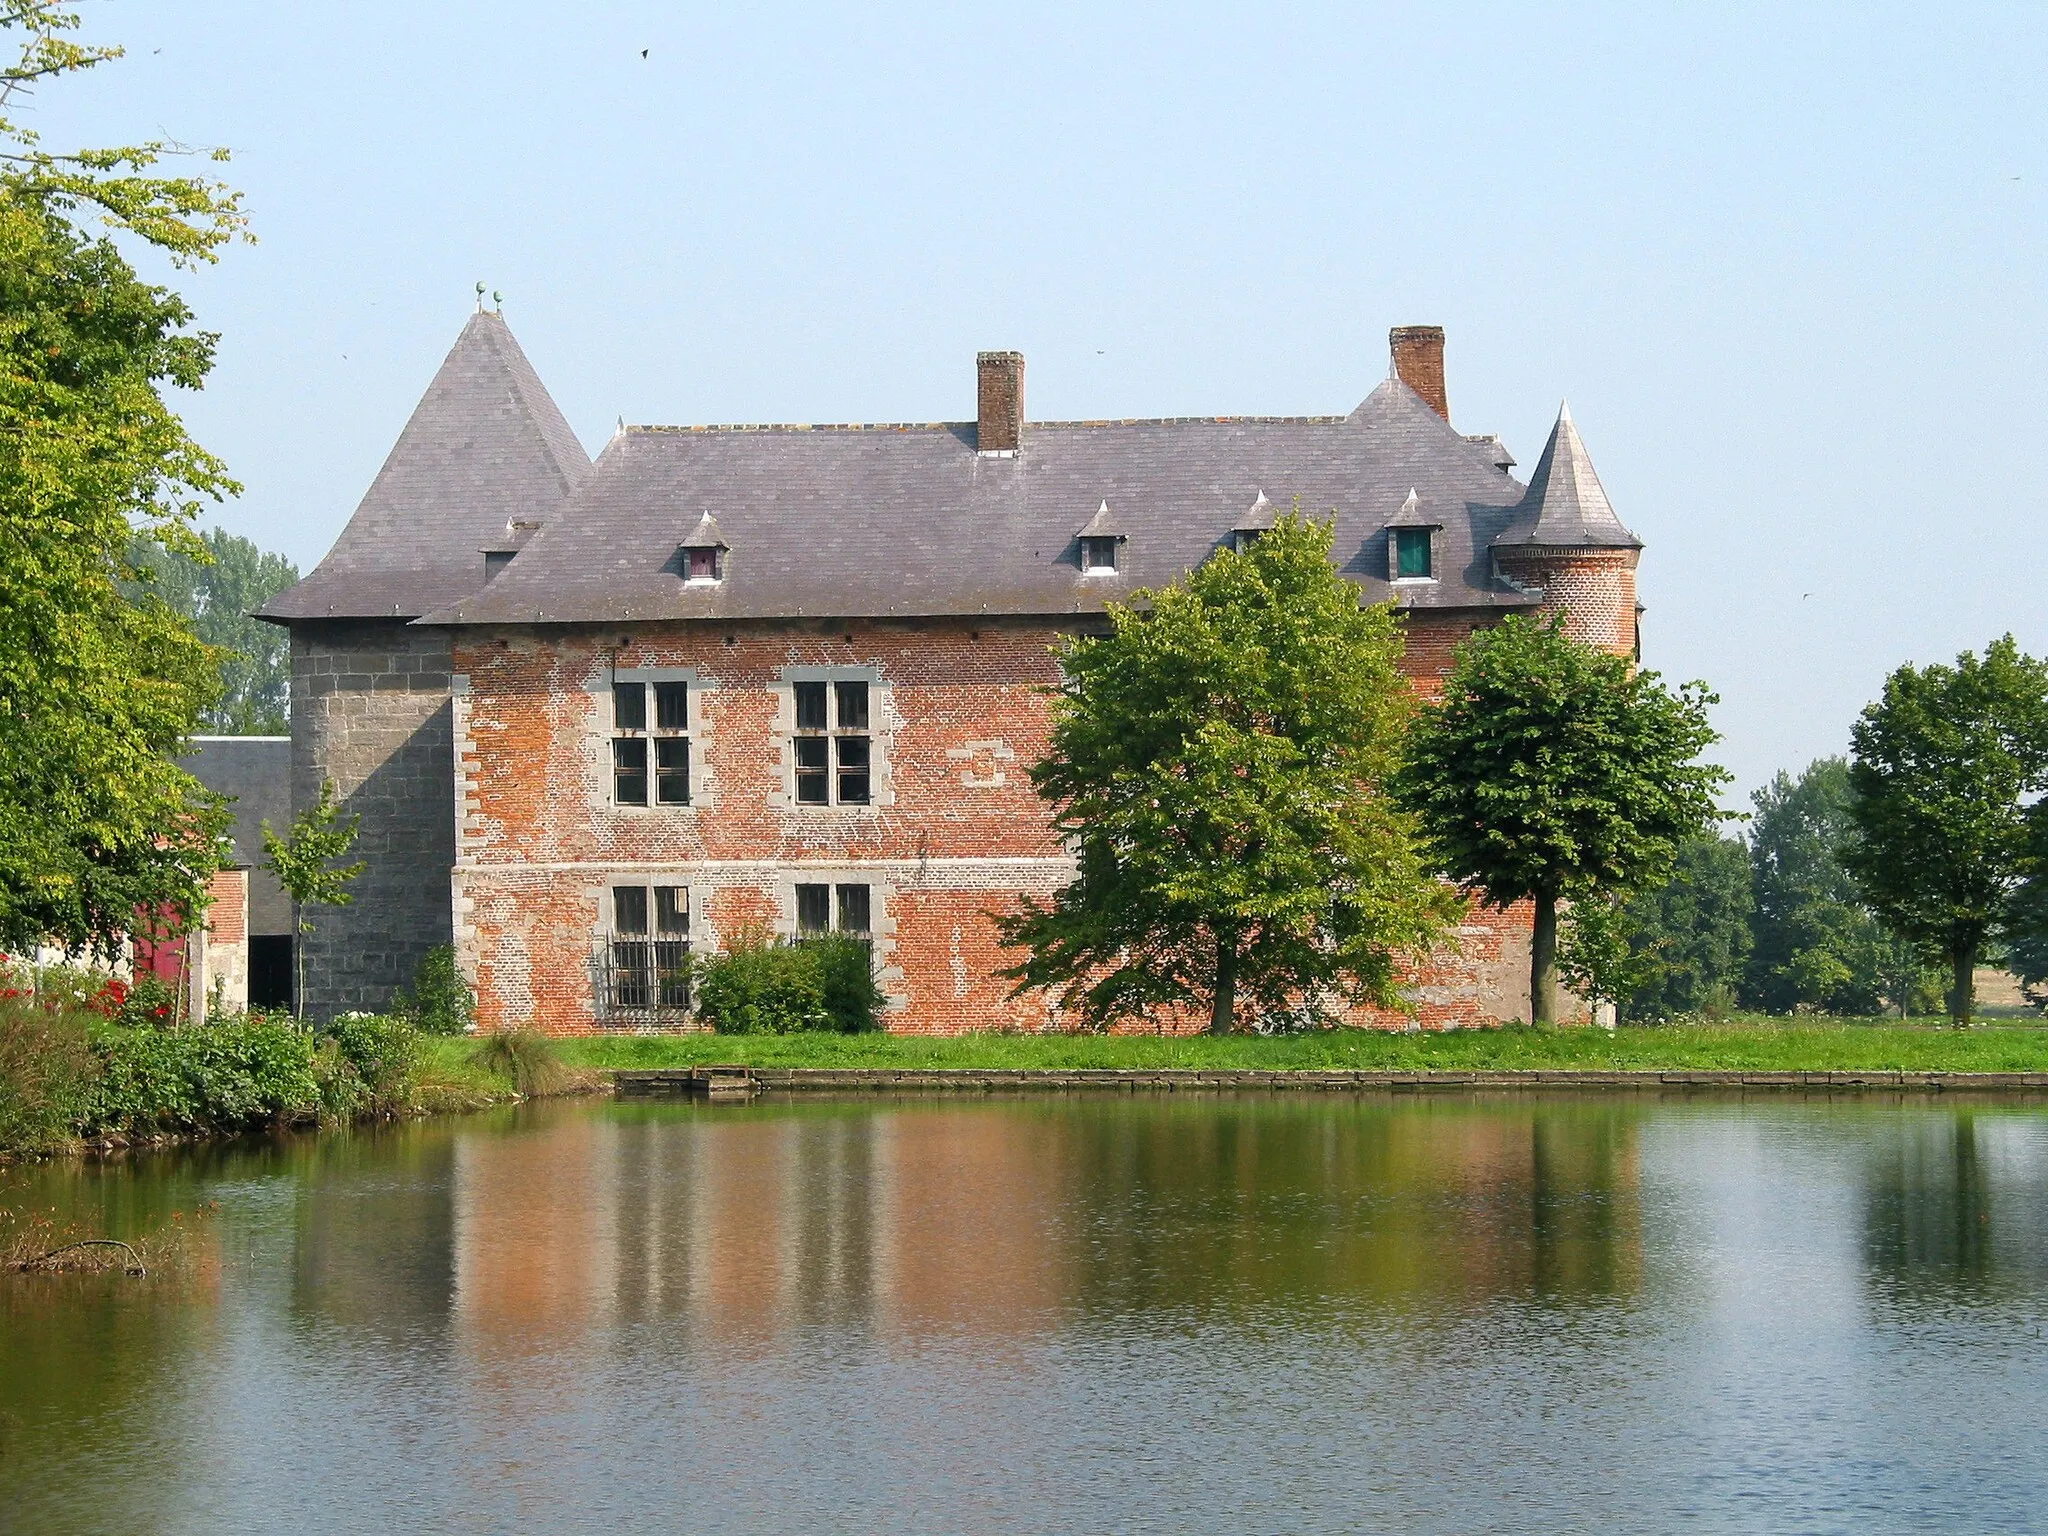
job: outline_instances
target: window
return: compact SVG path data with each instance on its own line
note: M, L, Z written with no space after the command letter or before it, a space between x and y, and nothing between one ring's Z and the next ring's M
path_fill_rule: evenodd
M810 681L793 683L796 731L794 739L795 799L799 805L866 805L871 801L871 754L869 684L864 681Z
M1428 528L1396 528L1393 532L1396 543L1396 579L1428 579L1434 576L1432 557L1432 530Z
M1081 542L1082 567L1084 571L1114 571L1117 566L1117 549L1118 539L1112 536L1083 536Z
M611 934L606 947L607 970L604 1003L611 1012L678 1011L690 1007L689 906L687 886L662 885L656 886L619 886L612 889Z
M1262 529L1240 529L1233 532L1234 548L1241 553L1248 552L1266 530Z
M693 548L686 549L687 563L687 579L694 581L715 581L719 579L718 562L718 550L714 548Z
M682 806L691 804L688 700L689 684L679 681L647 683L636 679L613 682L614 736L612 743L615 804L648 806L651 786L655 805ZM654 698L653 729L649 730L648 693L651 686ZM652 745L652 779L650 785L650 741Z
M871 932L871 888L867 884L845 883L836 885L818 884L798 884L795 888L798 939L821 936L834 931L865 939Z

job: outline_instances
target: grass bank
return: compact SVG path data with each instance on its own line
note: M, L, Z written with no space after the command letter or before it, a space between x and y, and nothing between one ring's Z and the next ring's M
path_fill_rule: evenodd
M1908 1071L2048 1071L2048 1027L1999 1024L1958 1032L1937 1025L1874 1021L1817 1022L1801 1020L1594 1030L1512 1028L1417 1034L1351 1030L1285 1038L979 1034L953 1037L822 1034L584 1038L559 1042L565 1061L587 1068L659 1068L724 1063L761 1067L1030 1069L1495 1070L1574 1068L1601 1070Z

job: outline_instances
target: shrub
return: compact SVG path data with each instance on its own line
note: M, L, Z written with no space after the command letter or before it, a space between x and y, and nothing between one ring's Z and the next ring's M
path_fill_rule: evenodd
M314 1039L286 1019L257 1014L168 1028L103 1024L92 1031L91 1044L102 1069L89 1101L89 1121L101 1127L145 1133L158 1130L236 1130L315 1117L323 1106L321 1084L314 1070Z
M31 1151L51 1149L76 1135L87 1117L98 1067L88 1042L88 1011L75 1007L43 1008L18 997L0 1000L0 1148Z
M702 970L696 995L698 1014L719 1033L785 1033L831 1029L834 1021L827 1010L823 967L812 946L775 944L758 935L739 938L729 951L712 959Z
M408 1106L422 1055L421 1035L411 1019L403 1015L377 1015L353 1013L339 1016L324 1026L321 1049L331 1040L347 1067L353 1070L361 1086L359 1109L388 1114Z
M179 1017L178 998L175 990L154 974L143 973L122 991L118 982L111 983L101 994L114 1003L111 1016L119 1024L133 1028L169 1026L176 1023Z
M824 1005L832 1029L848 1033L870 1031L879 1027L879 1012L887 1000L874 981L872 950L868 944L851 936L834 935L804 944L801 948L815 957L819 969Z
M473 1065L509 1080L516 1092L529 1097L544 1096L562 1091L569 1085L572 1075L554 1042L537 1030L518 1029L482 1035L470 1058Z
M401 994L398 1010L411 1016L421 1033L456 1037L473 1031L475 1024L475 996L457 966L453 945L442 945L428 952L419 964L409 993Z

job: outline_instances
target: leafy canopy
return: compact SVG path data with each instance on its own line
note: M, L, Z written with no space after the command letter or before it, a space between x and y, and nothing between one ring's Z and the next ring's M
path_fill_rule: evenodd
M114 950L139 911L159 930L187 927L203 906L226 813L173 759L219 687L214 657L162 601L128 599L133 539L197 553L188 525L197 505L234 489L220 464L192 442L162 396L166 387L198 388L212 364L214 338L190 330L190 313L176 295L142 282L107 237L82 232L75 217L131 234L182 264L204 259L242 227L234 195L201 178L149 174L172 147L161 143L54 154L15 119L23 93L120 53L71 42L76 16L38 0L0 0L0 28L20 43L16 62L0 71L0 946L21 951L45 940L76 949Z
M1063 648L1049 751L1031 774L1078 859L1078 878L1046 905L1032 901L1001 925L1005 942L1031 951L1009 974L1023 988L1059 987L1063 1006L1092 1028L1166 1008L1205 1007L1214 1029L1232 1028L1240 994L1262 1026L1329 1020L1332 999L1399 1008L1398 968L1440 941L1456 902L1416 857L1411 819L1387 794L1413 703L1398 666L1403 644L1390 607L1361 608L1358 590L1332 567L1330 528L1294 512L1245 552L1222 551L1172 585L1109 608L1109 633L1074 639Z
M1953 666L1899 667L1852 728L1852 815L1857 834L1844 856L1868 903L1895 932L1946 963L1951 974L1949 1008L1953 1022L1967 1024L1974 1007L1973 969L1985 943L2012 915L2011 902L2030 866L2035 801L2048 787L2048 665L2022 654L2010 634L1989 645L1981 658L1965 651Z
M1560 974L1583 994L1615 1003L1622 1018L1644 1020L1723 1015L1734 1008L1751 944L1752 891L1749 848L1736 839L1708 833L1680 845L1669 877L1634 893L1592 894L1574 904L1559 956Z
M287 631L247 615L299 580L297 567L283 556L267 552L248 539L215 528L202 535L205 558L149 540L138 540L130 559L146 578L136 586L136 594L153 593L189 624L202 642L213 648L223 676L220 698L201 712L202 729L238 735L285 734L289 729L290 646Z

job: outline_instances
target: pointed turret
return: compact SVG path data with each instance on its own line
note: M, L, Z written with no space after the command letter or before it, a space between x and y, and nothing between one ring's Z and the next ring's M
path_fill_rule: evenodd
M1495 541L1496 547L1525 546L1588 549L1641 549L1641 541L1621 522L1610 504L1566 404L1561 405L1559 416L1513 520Z
M479 550L496 547L508 525L545 523L590 471L590 460L499 313L480 311L470 318L410 418L374 481L329 553L306 579L265 605L260 616L276 620L416 617L481 588L486 574Z

